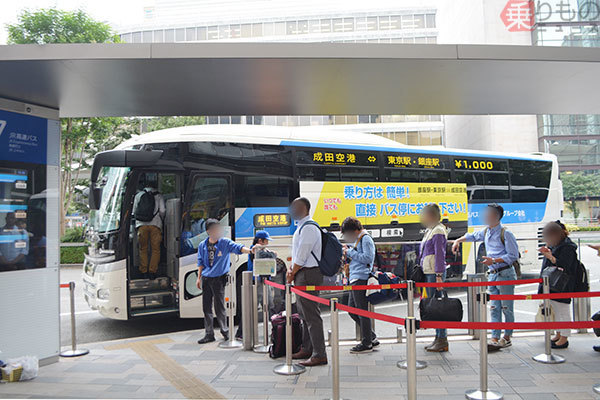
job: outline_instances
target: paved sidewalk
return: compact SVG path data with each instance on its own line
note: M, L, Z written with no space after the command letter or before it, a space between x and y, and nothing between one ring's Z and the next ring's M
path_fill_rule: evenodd
M91 354L77 359L62 359L57 363L40 368L39 377L32 381L0 385L0 398L220 398L319 399L331 397L330 367L316 367L299 376L288 377L276 375L272 372L273 366L284 360L271 360L268 356L240 350L219 349L216 343L201 346L196 343L202 332L184 332L173 334L87 345ZM595 399L591 385L600 382L600 354L592 351L591 346L600 342L593 334L572 336L570 349L559 352L567 357L567 363L558 365L542 365L531 360L531 356L544 351L542 337L516 338L511 348L489 355L489 388L501 391L507 399L569 399ZM369 354L351 355L347 346L341 347L341 395L347 399L404 399L406 394L406 373L396 367L396 362L405 356L405 344L382 344L378 351ZM450 343L450 352L442 354L425 353L422 343L418 343L418 358L429 362L429 367L418 372L418 399L464 399L464 390L479 387L478 341L459 341Z

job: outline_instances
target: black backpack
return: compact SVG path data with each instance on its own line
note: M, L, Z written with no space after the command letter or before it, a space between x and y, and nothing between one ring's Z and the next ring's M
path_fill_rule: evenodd
M575 292L589 292L589 280L587 271L583 263L578 260L578 266L576 271L575 280L576 278L575 285L575 289L574 287Z
M157 214L155 211L155 193L147 190L144 190L138 202L134 211L134 216L137 221L146 222L151 222Z
M300 227L300 233L305 225L313 225L317 227L321 234L322 252L321 250L320 260L311 250L311 253L317 262L321 272L325 276L331 277L337 274L342 266L343 247L339 240L334 233L330 232L321 228L315 221L309 220Z

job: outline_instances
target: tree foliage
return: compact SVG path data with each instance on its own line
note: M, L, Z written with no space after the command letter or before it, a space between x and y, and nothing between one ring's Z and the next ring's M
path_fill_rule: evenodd
M580 211L577 206L576 200L590 196L596 196L600 195L600 176L593 174L574 173L576 174L562 174L561 179L563 187L563 195L569 209L572 213L575 219L577 219L580 213Z
M8 25L8 44L40 44L63 43L103 43L118 42L119 38L108 24L94 20L83 11L64 11L51 8L50 9L24 10L19 15L17 23Z

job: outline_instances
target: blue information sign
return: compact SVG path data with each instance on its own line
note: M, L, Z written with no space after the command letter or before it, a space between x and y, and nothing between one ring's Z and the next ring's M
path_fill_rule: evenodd
M23 162L41 164L47 164L48 121L46 119L32 116L0 110L0 160Z

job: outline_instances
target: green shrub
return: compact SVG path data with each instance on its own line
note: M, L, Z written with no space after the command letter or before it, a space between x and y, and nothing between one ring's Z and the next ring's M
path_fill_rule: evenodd
M72 227L74 228L70 228L66 229L64 236L61 238L61 242L66 243L79 243L84 241L84 228L82 227Z
M580 227L579 226L578 231L600 231L600 226L591 226L587 227Z
M60 260L60 264L79 264L84 262L84 256L87 252L87 246L74 246L72 247L61 247Z

